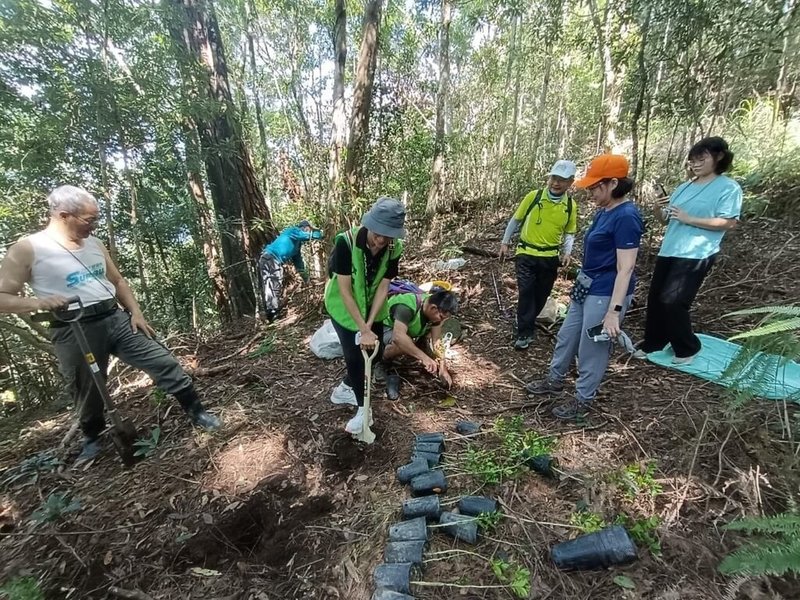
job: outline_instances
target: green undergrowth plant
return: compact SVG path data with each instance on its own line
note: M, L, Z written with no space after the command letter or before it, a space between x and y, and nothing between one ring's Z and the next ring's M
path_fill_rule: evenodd
M782 385L782 373L787 362L800 358L800 305L760 307L740 310L727 314L727 317L758 316L760 319L757 325L748 330L730 337L730 341L738 341L742 343L741 348L722 373L722 379L729 383L730 408L734 410L740 408L754 398L777 386ZM799 402L800 398L788 398Z
M142 456L149 457L154 454L158 446L160 439L161 431L160 427L156 426L151 429L150 437L137 440L134 444L136 451L134 452L134 456Z
M513 557L505 555L489 557L474 551L457 548L453 548L432 553L428 555L424 562L432 562L456 558L473 557L486 562L501 585L472 585L467 576L460 576L453 584L445 582L415 581L411 584L426 587L434 587L438 586L447 587L453 585L466 589L473 587L477 589L506 588L517 598L529 598L531 589L531 574L530 570L520 565Z
M626 465L619 470L611 473L609 480L620 488L625 498L631 500L641 496L651 497L655 497L662 492L662 487L654 478L657 465L655 461L650 461L644 464L634 464Z
M499 444L486 447L468 446L464 458L464 469L480 483L494 485L516 477L527 471L525 464L527 460L535 456L552 453L556 445L556 439L525 428L522 416L516 416L511 418L497 418L493 427L494 440Z
M67 492L53 492L47 498L41 506L32 513L31 520L37 524L59 521L67 514L80 510L81 506L79 499L71 497Z
M277 336L273 336L273 337L263 340L258 347L247 355L248 358L253 359L261 358L270 354L275 351L275 342Z
M570 525L577 528L582 534L593 533L607 527L608 524L600 514L587 510L583 510L572 513L569 520Z
M19 484L28 485L36 483L42 474L50 473L55 471L64 463L55 456L53 451L44 451L36 454L24 460L16 467L8 471L8 475L2 481L3 485L10 486Z
M531 582L531 574L529 570L520 566L510 559L508 561L496 558L490 561L491 568L498 580L507 585L516 597L521 598L528 598L530 594Z
M800 514L784 513L767 517L752 517L740 519L725 526L725 530L742 532L752 535L760 535L724 559L719 567L720 572L727 575L739 574L753 576L769 575L782 576L790 572L800 575Z
M476 517L476 521L479 527L485 531L493 531L500 523L504 517L503 513L499 511L492 511L494 512L482 513Z
M38 582L32 577L17 577L10 580L6 583L0 586L0 597L9 600L44 600L44 595L40 589Z
M656 515L652 515L646 518L636 519L624 514L619 514L615 520L615 524L624 526L634 541L640 546L648 549L653 556L660 556L662 552L660 541L657 534L657 530L661 523L660 517Z

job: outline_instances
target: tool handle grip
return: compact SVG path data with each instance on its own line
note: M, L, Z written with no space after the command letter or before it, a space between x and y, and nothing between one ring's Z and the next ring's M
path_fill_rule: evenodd
M70 322L77 321L83 316L84 304L78 295L67 297L64 310L54 310L46 312L37 313L31 316L31 320L35 322L51 322L55 320L63 322ZM74 304L78 304L78 308L70 311L68 307Z

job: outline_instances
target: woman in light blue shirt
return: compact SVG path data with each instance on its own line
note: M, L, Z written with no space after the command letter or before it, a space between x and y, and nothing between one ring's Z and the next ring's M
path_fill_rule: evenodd
M672 195L667 206L657 213L657 217L668 224L656 262L648 296L645 336L636 357L644 357L647 353L661 350L670 343L675 356L673 364L690 364L702 347L692 328L690 309L697 293L713 265L725 232L736 226L742 206L742 190L736 182L725 174L732 166L733 155L724 139L717 137L707 137L695 144L688 153L688 162L693 178L679 186Z

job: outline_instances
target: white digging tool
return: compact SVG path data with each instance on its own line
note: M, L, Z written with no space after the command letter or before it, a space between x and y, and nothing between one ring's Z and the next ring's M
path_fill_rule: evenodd
M354 439L371 445L375 440L375 434L371 431L370 426L372 419L372 413L370 400L371 394L372 372L372 364L379 351L379 342L377 342L370 355L362 346L361 352L364 359L365 367L365 383L363 425L360 433L354 435Z

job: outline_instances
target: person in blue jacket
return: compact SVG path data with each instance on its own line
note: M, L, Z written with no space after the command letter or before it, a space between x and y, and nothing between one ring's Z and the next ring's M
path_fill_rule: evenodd
M313 240L322 238L322 231L313 227L308 220L303 220L295 226L286 227L276 239L264 247L259 262L259 270L262 288L265 315L268 321L272 322L277 316L281 307L281 295L284 273L284 264L288 262L292 263L304 282L308 281L309 277L303 260L301 248L303 243Z

